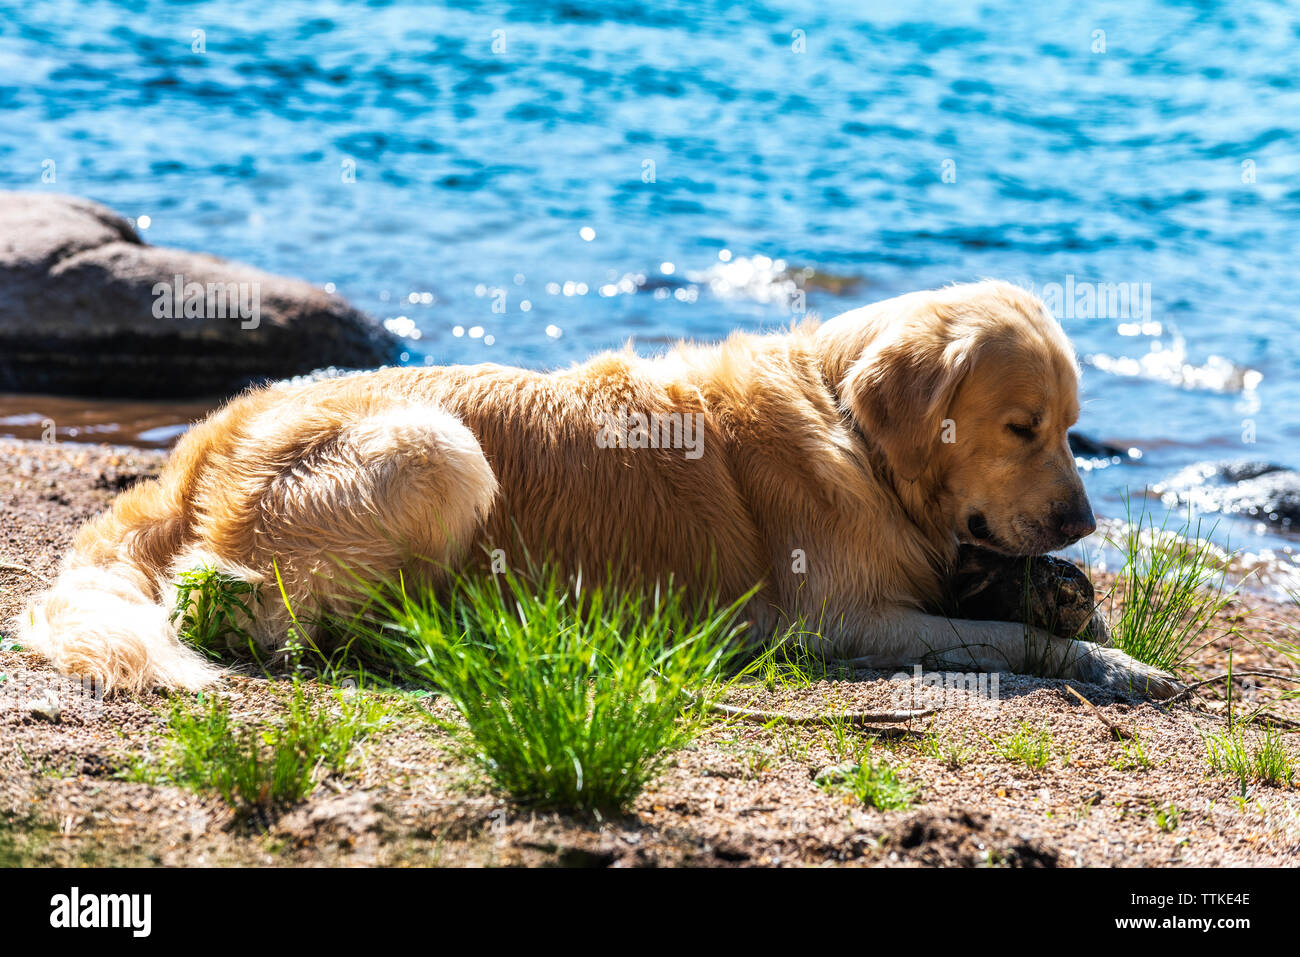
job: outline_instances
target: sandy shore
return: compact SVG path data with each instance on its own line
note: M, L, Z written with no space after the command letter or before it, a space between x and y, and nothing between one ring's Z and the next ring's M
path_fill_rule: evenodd
M238 825L219 799L174 788L130 783L115 777L129 759L153 747L166 703L160 696L119 697L102 704L65 694L61 721L54 725L31 714L26 689L48 686L56 678L34 655L5 650L0 664L0 863L383 864L1025 865L1068 866L1293 864L1300 860L1300 788L1256 786L1242 799L1236 782L1209 775L1202 734L1223 728L1222 683L1187 703L1166 707L1077 685L1108 719L1136 731L1150 762L1137 768L1095 713L1068 694L1062 681L1003 675L996 704L965 691L950 691L946 709L872 751L920 791L908 810L881 812L814 784L816 771L841 761L843 745L827 729L713 722L622 819L591 822L515 807L490 791L477 771L455 758L444 734L412 712L367 743L361 772L313 795L260 830ZM8 620L53 572L81 522L106 506L116 491L160 468L164 453L122 448L0 440L0 563L20 564L34 573L0 569L0 618ZM1245 597L1226 609L1220 631L1240 634L1217 640L1193 659L1202 674L1219 673L1232 646L1235 666L1295 669L1295 663L1256 645L1269 639L1293 639L1299 619L1292 607ZM779 693L755 692L753 704L796 711L894 707L899 686L880 674L858 673ZM996 754L994 744L1026 724L1051 732L1052 758L1037 772ZM275 712L272 682L232 677L222 684L238 714L254 721ZM1294 703L1281 702L1273 710L1295 719ZM1265 684L1253 693L1258 703L1273 694ZM1288 735L1293 753L1300 751L1300 735Z

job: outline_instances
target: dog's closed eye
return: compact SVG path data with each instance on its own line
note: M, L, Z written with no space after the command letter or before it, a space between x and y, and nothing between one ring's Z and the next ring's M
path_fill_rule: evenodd
M1006 428L1019 438L1025 441L1033 441L1036 436L1035 430L1033 426L1014 423L1008 423Z

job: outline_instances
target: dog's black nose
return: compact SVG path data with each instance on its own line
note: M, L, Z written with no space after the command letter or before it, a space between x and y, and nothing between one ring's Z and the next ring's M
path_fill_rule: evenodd
M1076 541L1096 531L1096 522L1089 502L1085 499L1080 503L1063 507L1056 515L1056 521L1057 529L1061 536L1071 542Z

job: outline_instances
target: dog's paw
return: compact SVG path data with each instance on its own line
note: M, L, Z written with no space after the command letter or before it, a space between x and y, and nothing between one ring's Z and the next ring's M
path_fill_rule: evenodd
M1104 647L1110 647L1112 643L1110 632L1105 618L1100 611L1094 611L1088 623L1079 634L1074 637L1078 640L1091 642Z
M1186 686L1171 675L1156 668L1138 661L1118 649L1089 643L1083 643L1078 646L1082 652L1074 666L1074 676L1083 681L1087 681L1117 692L1143 694L1158 700L1168 699L1183 690Z

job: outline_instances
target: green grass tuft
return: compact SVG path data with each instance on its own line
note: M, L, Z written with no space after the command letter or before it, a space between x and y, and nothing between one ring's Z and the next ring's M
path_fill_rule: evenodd
M1120 742L1120 753L1111 764L1118 770L1125 771L1147 771L1158 764L1138 737L1133 737Z
M856 761L843 764L820 773L814 782L825 790L849 793L862 804L882 810L903 810L912 806L919 791L916 786L904 780L893 767L882 761L870 760L870 743Z
M1192 654L1206 643L1203 639L1217 614L1229 603L1233 592L1225 584L1226 568L1209 541L1202 538L1199 522L1193 529L1189 520L1176 529L1169 528L1169 514L1157 528L1154 518L1142 512L1134 519L1130 505L1123 540L1112 543L1122 551L1125 560L1117 576L1116 590L1123 604L1119 619L1110 625L1113 644L1135 659L1171 673L1181 668Z
M700 724L700 702L736 654L740 602L726 609L689 607L672 587L648 593L589 589L561 582L554 573L527 580L508 572L491 579L456 579L448 593L375 593L373 605L390 622L373 627L356 648L368 659L385 661L390 671L438 689L454 704L466 724L450 728L496 786L519 802L586 812L624 811L662 767L669 752L686 743Z
M1167 833L1171 833L1176 830L1180 822L1181 812L1176 804L1172 803L1165 806L1153 808L1152 816L1158 828Z
M208 566L203 566L182 572L175 582L177 593L172 620L178 622L180 640L215 658L232 651L256 654L255 643L238 622L252 620L253 614L248 604L256 601L257 593L253 584Z
M917 752L940 762L950 770L958 770L970 761L975 756L975 747L969 744L964 733L960 739L952 735L942 735L930 733L916 741L913 746Z
M126 779L154 784L169 783L200 791L214 791L242 815L294 803L308 796L326 774L342 774L349 770L356 757L358 744L383 723L384 705L369 696L336 692L326 708L310 700L301 684L295 681L291 692L284 696L285 711L280 720L266 728L238 722L232 714L225 698L201 694L195 702L180 699L173 701L161 752L156 758L140 757L122 773Z
M1243 795L1250 781L1258 781L1271 786L1291 786L1296 780L1296 759L1287 748L1283 734L1276 729L1266 728L1250 738L1239 725L1232 729L1207 735L1205 739L1207 761L1212 772L1218 775L1237 779Z
M768 641L744 666L737 676L739 682L758 685L768 692L805 690L820 682L852 679L852 671L841 666L833 666L822 656L809 648L809 642L820 638L818 631L810 627L807 622L800 620L790 624L785 630Z
M1023 764L1027 768L1034 771L1040 771L1046 768L1051 762L1053 754L1053 738L1051 733L1046 727L1034 728L1027 723L1022 723L1013 733L994 743L994 751L1007 760Z

